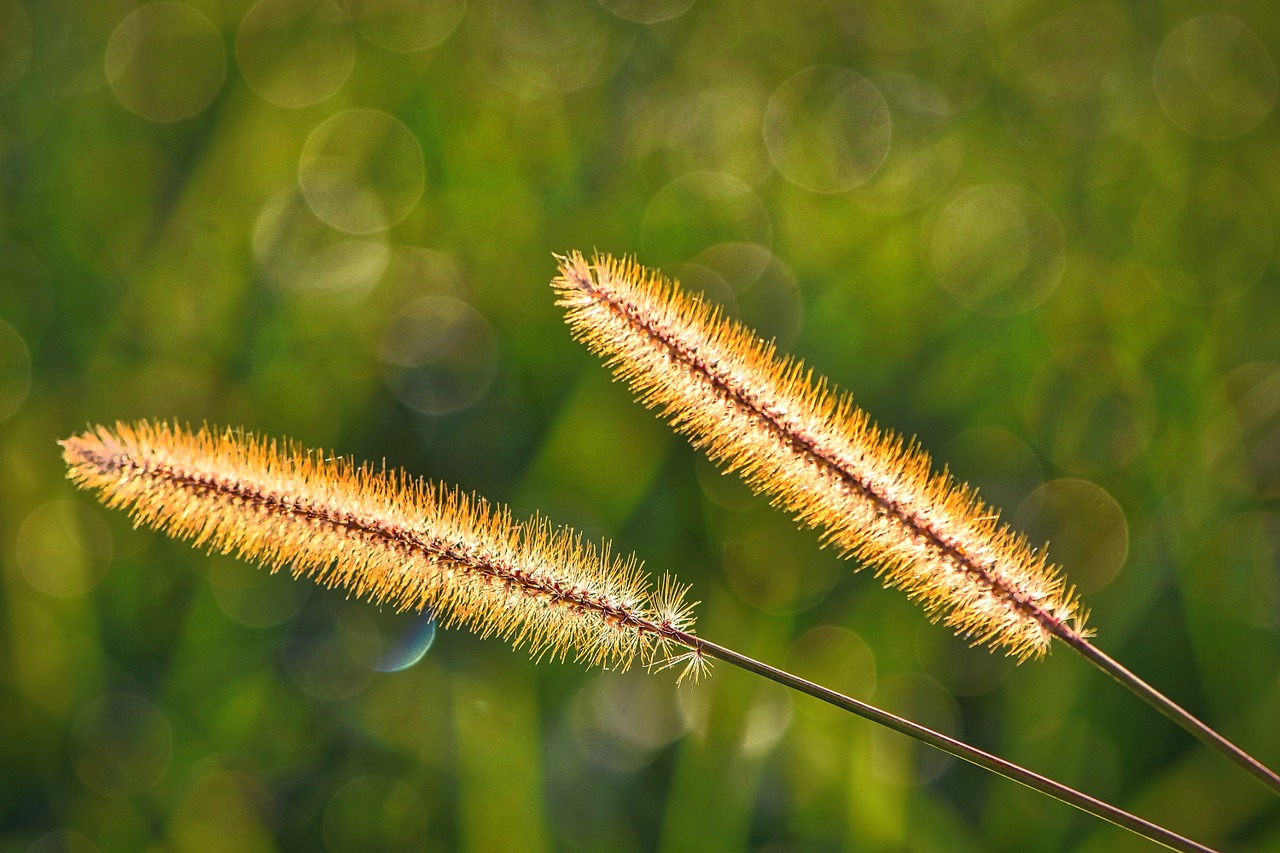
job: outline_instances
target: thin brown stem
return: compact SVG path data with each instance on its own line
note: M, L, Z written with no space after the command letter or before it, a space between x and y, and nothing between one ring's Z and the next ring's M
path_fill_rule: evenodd
M1202 742L1227 757L1259 780L1273 792L1280 795L1280 776L1220 734L1128 669L1096 647L1085 638L1073 632L1064 632L1056 636L1102 671Z
M1213 849L1077 790L958 740L825 687L693 635L682 634L678 641L692 649L761 676L869 720L1037 791L1173 850L1205 852Z

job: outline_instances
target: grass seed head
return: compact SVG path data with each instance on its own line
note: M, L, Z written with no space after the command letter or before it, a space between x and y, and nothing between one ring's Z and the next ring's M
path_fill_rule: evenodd
M446 626L455 624L526 647L534 658L571 656L588 664L623 670L636 660L659 667L687 653L679 638L691 636L693 618L682 589L665 577L654 591L636 559L611 556L607 545L597 549L569 528L556 528L544 519L514 522L508 510L462 492L419 481L404 474L230 430L189 430L165 423L140 423L95 428L61 442L70 478L109 506L127 510L136 522L215 551L233 554L276 571L283 568L398 610L430 610Z
M818 530L842 552L873 568L888 586L901 588L933 618L940 619L967 638L1022 658L1044 655L1055 631L1083 632L1084 613L1075 594L1044 554L1003 524L973 490L932 469L930 457L915 444L877 426L853 401L797 360L779 355L774 347L699 298L683 294L676 283L630 260L597 255L591 262L578 252L559 258L559 273L552 283L575 336L604 359L618 377L627 381L640 401L653 408L725 469L739 472L748 485Z

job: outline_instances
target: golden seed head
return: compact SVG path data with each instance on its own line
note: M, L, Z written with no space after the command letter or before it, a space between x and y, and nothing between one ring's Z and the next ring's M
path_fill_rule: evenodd
M1044 655L1055 631L1083 633L1084 611L1044 552L1032 549L1023 536L1008 529L973 490L933 471L929 456L915 444L877 426L850 399L797 360L777 355L775 348L700 299L683 294L676 283L630 260L597 255L590 263L576 251L559 259L559 273L552 283L575 336L604 359L645 405L656 408L676 428L727 470L737 470L748 483L804 523L816 527L845 554L873 567L887 585L898 587L963 636L1022 658Z
M680 589L667 577L653 590L636 559L612 557L607 546L597 549L569 528L555 528L542 518L515 523L506 509L465 494L388 471L234 431L187 430L173 424L141 422L96 428L61 442L71 479L110 506L126 509L138 525L148 525L177 538L253 561L275 571L282 568L400 610L431 610L445 626L457 624L528 647L534 658L572 656L588 664L624 670L636 658L648 665L668 665L681 636L691 636L693 618ZM699 654L690 662L695 677L706 661Z

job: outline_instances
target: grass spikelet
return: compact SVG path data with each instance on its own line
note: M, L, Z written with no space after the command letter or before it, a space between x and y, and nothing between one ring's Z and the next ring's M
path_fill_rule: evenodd
M628 382L642 403L659 410L670 423L727 470L736 470L757 491L817 529L844 554L874 568L887 585L903 589L927 611L976 644L984 643L1022 659L1045 654L1053 636L1084 636L1084 612L1076 596L1044 554L998 521L998 514L971 489L933 471L929 456L920 447L876 426L848 395L835 390L798 360L778 355L772 346L701 299L683 294L677 284L631 260L597 255L590 263L578 252L559 258L559 274L552 282L574 334Z
M534 658L571 656L590 665L623 670L635 661L661 668L683 660L696 678L706 664L702 655L687 647L694 619L683 588L667 577L653 590L635 558L619 558L582 540L581 535L538 518L514 523L508 510L472 496L381 469L233 431L188 431L174 425L143 422L96 428L61 442L70 478L111 506L128 510L136 522L218 552L232 553L275 571L283 568L398 610L432 610L445 626L456 624L524 646Z

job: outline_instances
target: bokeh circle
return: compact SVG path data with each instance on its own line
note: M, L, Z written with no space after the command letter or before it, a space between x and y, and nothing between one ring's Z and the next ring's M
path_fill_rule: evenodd
M405 305L393 319L384 334L379 352L386 383L394 395L406 405L424 414L441 415L459 411L477 402L488 390L496 374L498 359L496 337L488 320L467 302L449 296L427 296Z
M387 229L407 216L422 194L425 182L425 168L422 149L409 129L396 118L382 111L362 108L343 111L327 119L312 132L303 147L298 172L299 185L313 212L323 221L339 230L358 235L370 234Z
M598 0L603 7L623 19L643 24L652 24L673 19L687 12L697 0Z
M355 64L355 40L349 20L341 8L329 0L259 0L242 19L236 38L236 56L246 82L256 93L271 103L288 108L298 108L321 102L335 94L350 76Z
M1231 139L1256 128L1274 106L1280 84L1275 66L1264 44L1243 21L1227 15L1213 14L1192 18L1171 32L1162 43L1154 62L1153 83L1159 103L1170 120L1191 135L1213 140Z
M793 75L776 89L767 106L763 124L764 139L771 161L785 179L805 189L822 193L844 192L867 182L881 166L889 152L892 133L892 123L887 103L877 88L868 80L850 69L831 66L814 66Z
M283 291L296 296L343 306L357 303L377 285L388 268L391 252L382 233L356 239L347 238L317 219L298 188L294 188L272 196L260 209L252 234L252 246L256 260L269 280Z
M960 302L973 310L996 316L1007 316L1027 311L1042 302L1061 279L1064 269L1064 233L1056 216L1041 199L1020 186L993 184L968 188L953 195L934 224L930 247L931 259L940 283Z
M420 797L409 785L393 777L378 775L362 775L351 779L333 793L325 809L322 826L325 849L333 853L373 850L410 852L426 849L428 827L425 805Z
M70 735L70 755L77 775L91 789L98 793L117 798L133 796L154 786L168 769L172 755L173 739L172 728L165 714L147 699L134 694L112 693L103 696L87 705L74 720Z
M461 21L467 9L467 0L347 0L346 7L355 22L358 32L370 42L391 52L404 53L424 50L438 46L451 35Z
M768 210L757 194L748 186L736 178L716 172L689 172L671 181L652 197L645 211L641 234L646 260L655 265L689 261L710 247L726 243L754 244L768 248L772 245L772 223Z
M123 19L113 32L107 44L104 63L107 80L118 101L129 110L142 117L156 122L173 122L193 116L207 107L222 87L226 73L226 57L221 35L215 25L196 8L177 2L155 2L138 7Z
M1127 558L1129 549L1129 527L1124 511L1108 492L1093 482L1081 479L1066 478L1049 481L1038 488L1023 502L1014 515L1013 526L1026 533L1034 546L1048 541L1051 559L1062 567L1082 593L1092 593L1104 588L1115 578Z
M30 513L19 528L15 544L15 557L20 570L33 587L48 595L58 598L68 598L84 594L95 587L107 573L112 561L112 539L109 527L96 509L80 501L56 500L42 505Z

